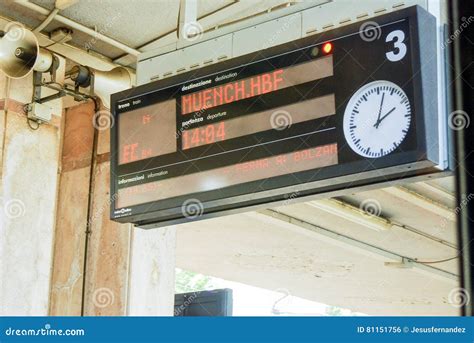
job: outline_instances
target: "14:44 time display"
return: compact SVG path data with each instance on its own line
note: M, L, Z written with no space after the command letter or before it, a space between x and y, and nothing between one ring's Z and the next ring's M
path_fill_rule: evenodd
M183 131L182 138L182 149L184 150L195 147L213 143L225 140L225 122L219 122L221 123L212 124L205 126Z

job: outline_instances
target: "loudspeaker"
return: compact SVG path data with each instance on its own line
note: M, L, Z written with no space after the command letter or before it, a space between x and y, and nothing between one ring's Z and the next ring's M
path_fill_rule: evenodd
M53 63L53 54L47 50L39 47L38 41L35 35L24 27L16 26L9 29L0 40L0 70L10 77L16 79L25 77L33 70L41 72L49 71Z
M71 79L75 82L76 86L85 87L92 86L95 94L99 97L106 108L110 108L110 95L112 94L132 87L134 83L134 74L128 69L124 67L118 67L114 68L109 71L102 71L79 65L76 65L71 69L70 74Z
M110 95L117 92L125 90L131 88L133 81L133 75L127 68L123 67L117 67L105 72L103 71L94 70L94 92L101 100L105 107L110 109Z

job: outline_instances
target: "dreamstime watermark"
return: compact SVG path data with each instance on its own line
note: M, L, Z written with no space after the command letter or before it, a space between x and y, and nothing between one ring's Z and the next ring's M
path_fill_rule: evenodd
M23 201L15 198L7 200L0 198L1 203L2 201L2 206L4 214L7 218L11 219L15 219L21 217L25 215L26 209L25 205Z
M284 195L285 200L280 205L269 211L272 217L277 218L283 213L278 212L280 208L286 206L291 205L298 196L299 196L300 192L297 190L293 191L295 192L289 193Z
M26 29L23 24L22 24L18 22L10 22L5 26L4 30L5 34L4 39L14 42L15 41L19 41L23 39L25 37L26 33Z
M118 193L115 193L112 197L108 197L106 203L98 209L96 209L91 217L88 221L87 223L87 227L90 227L96 220L100 218L108 207L109 206L113 203L112 202L118 199Z
M176 139L178 139L183 133L185 131L191 127L193 123L200 122L200 118L204 115L208 108L212 107L211 106L210 102L208 102L198 111L194 112L194 113L191 118L183 122L182 127L177 131L175 135Z
M460 308L470 303L470 296L467 290L463 288L457 287L458 288L454 288L449 292L448 297L448 301L453 307Z
M265 49L269 47L274 46L277 42L278 44L278 37L282 35L284 33L289 29L291 28L292 22L300 18L298 17L300 16L293 15L295 16L291 16L286 20L284 20L283 25L280 26L264 44L263 42L262 48Z
M184 300L182 304L177 307L175 307L174 312L174 316L180 316L186 309L189 305L191 305L198 296L198 292L194 292L190 295L188 295L184 296Z
M442 49L444 49L455 40L459 38L459 37L466 28L473 22L474 22L474 16L469 16L468 18L464 17L461 18L461 23L458 28L446 39L442 47Z
M111 289L104 287L96 289L93 293L93 298L92 300L94 305L99 308L104 308L109 306L113 304L115 299L113 291Z
M468 114L464 111L460 110L456 110L456 111L451 112L448 117L448 126L453 130L461 130L466 128L469 127L470 123L470 119Z
M380 216L382 209L381 205L377 200L373 199L366 199L360 203L359 208L360 210L364 211L365 214L370 217L375 216Z
M53 329L50 324L45 324L43 328L31 329L33 328L23 329L19 329L10 327L5 330L5 335L8 336L85 336L85 329Z
M202 215L204 211L204 207L201 201L197 199L193 198L185 201L182 205L181 209L183 216L189 219L195 219L201 216L203 216Z
M298 190L289 194L285 194L285 200L282 205L282 206L286 206L291 204L294 200L295 199L299 196L299 192Z
M115 119L114 118L110 111L106 110L100 110L95 113L92 119L92 123L94 127L95 128L101 131L101 130L105 130L109 129L113 127L115 123Z
M440 231L442 231L448 227L449 220L453 221L455 220L457 215L464 209L470 201L474 199L474 194L472 193L471 193L466 196L463 197L459 205L455 208L454 207L452 218L443 218L441 224L436 228Z
M185 23L182 28L181 33L182 37L186 40L192 42L202 38L204 31L204 30L201 24L196 21L192 21L194 22Z
M281 131L291 127L292 123L292 117L290 113L284 110L278 110L274 112L273 112L270 118L270 123L272 128L278 131Z
M107 21L103 28L99 29L101 30L96 30L96 35L94 36L88 41L84 44L84 48L87 50L91 50L98 40L97 37L100 33L100 35L105 35L112 27L114 23L118 20L122 18L122 14L120 13L117 15L112 17L108 20Z
M381 36L381 30L380 26L377 22L371 21L367 21L360 26L359 31L359 35L363 41L368 42L372 42L379 39Z

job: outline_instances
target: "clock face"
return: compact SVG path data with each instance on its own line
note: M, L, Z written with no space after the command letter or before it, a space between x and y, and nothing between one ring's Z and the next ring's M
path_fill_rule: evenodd
M387 155L396 149L404 140L408 132L411 121L411 109L409 99L403 90L398 86L392 82L380 80L372 82L363 86L351 97L345 110L343 124L344 133L346 140L353 151L362 156L369 158L378 158Z

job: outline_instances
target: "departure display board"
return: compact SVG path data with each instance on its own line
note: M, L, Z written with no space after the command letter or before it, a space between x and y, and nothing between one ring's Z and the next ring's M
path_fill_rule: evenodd
M111 136L111 218L120 222L131 222L146 228L211 217L283 202L291 195L305 199L311 196L432 172L437 169L439 152L437 106L429 99L436 94L436 73L435 19L421 8L413 7L377 17L368 23L361 22L157 81L112 95L112 109L115 121Z

